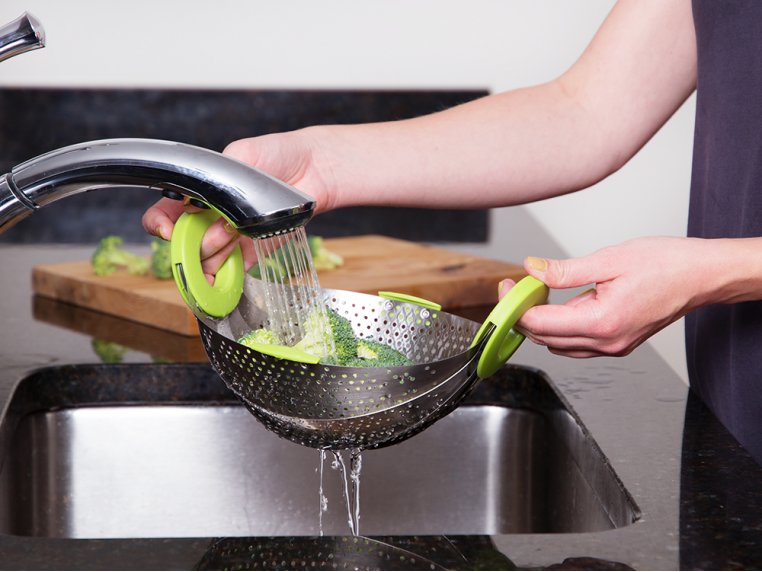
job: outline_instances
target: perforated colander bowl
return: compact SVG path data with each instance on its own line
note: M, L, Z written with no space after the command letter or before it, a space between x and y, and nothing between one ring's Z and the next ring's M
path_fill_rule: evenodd
M324 303L350 321L357 337L385 343L409 357L417 365L385 368L365 368L303 363L281 359L255 350L234 341L251 330L268 325L263 283L247 276L243 295L235 311L220 320L198 314L202 341L213 366L227 385L243 402L250 411L271 430L283 437L306 446L325 449L376 448L401 441L419 432L455 408L477 381L478 359L489 336L487 331L480 343L473 343L481 324L448 313L413 304L360 293L322 289Z
M278 435L307 446L324 449L376 448L396 443L417 433L454 409L467 394L477 379L487 377L503 365L525 338L512 327L529 307L546 301L548 288L533 277L523 278L496 306L483 324L414 303L341 290L321 290L324 304L349 320L356 336L384 343L405 354L415 365L385 368L348 367L296 361L294 352L278 353L282 346L258 346L258 351L236 342L252 330L268 326L268 299L264 283L245 274L239 248L226 261L210 287L202 272L199 251L204 231L219 217L218 213L182 214L174 228L171 247L173 274L181 294L199 320L202 341L212 365L226 384L256 417ZM284 295L283 300L296 300L300 296Z

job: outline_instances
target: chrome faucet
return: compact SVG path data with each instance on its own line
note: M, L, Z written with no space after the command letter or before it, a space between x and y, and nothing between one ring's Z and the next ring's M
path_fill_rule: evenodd
M210 150L176 142L147 139L109 139L78 144L52 151L22 163L0 177L0 233L39 208L74 194L107 187L135 187L159 190L171 198L189 197L192 203L202 207L210 206L224 215L239 232L256 237L273 235L302 226L311 218L315 204L313 199L294 188L262 172L224 155Z
M15 20L3 26L0 26L0 61L28 51L44 47L45 45L45 32L40 22L33 16L26 12Z
M137 187L159 190L171 198L180 199L186 196L198 207L212 207L225 216L240 233L257 237L280 233L303 225L311 218L315 204L313 199L277 179L224 155L205 149L175 142L145 139L114 139L82 143L55 150L24 162L0 177L0 233L45 205L74 194L106 187ZM44 47L45 35L41 25L31 14L26 13L0 28L0 61L29 50Z

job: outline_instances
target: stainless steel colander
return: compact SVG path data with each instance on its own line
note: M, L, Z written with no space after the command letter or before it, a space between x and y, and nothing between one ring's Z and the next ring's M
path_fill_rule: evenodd
M213 366L226 384L243 402L252 414L278 435L306 446L323 449L376 448L399 442L421 431L454 409L467 394L479 377L480 358L499 325L488 321L482 325L449 313L407 302L340 290L322 290L324 303L350 321L356 336L388 344L409 357L416 365L384 368L365 368L303 363L282 359L256 351L235 341L250 330L268 325L266 299L262 282L247 276L241 301L232 313L222 318L211 318L197 311L203 344ZM514 298L524 300L514 312L513 323L530 306L545 298L547 288L533 283L533 300L517 291ZM523 338L513 332L509 347L499 344L497 349L513 352Z
M321 290L324 304L349 320L356 336L384 343L405 354L415 365L384 368L347 367L297 361L294 352L279 346L258 346L257 351L235 341L252 330L269 326L268 296L264 283L245 274L240 249L236 249L217 273L213 286L206 281L201 266L199 250L204 233L219 215L211 211L192 215L183 214L173 229L171 251L174 279L183 297L199 320L202 341L211 363L228 387L240 398L252 414L278 435L306 446L323 449L367 449L390 445L415 435L454 409L468 393L477 379L490 376L507 361L525 338L512 327L529 307L547 300L548 287L532 277L523 278L496 306L482 325L418 303L338 290ZM295 301L301 297L284 292L283 300ZM280 288L300 288L281 283Z

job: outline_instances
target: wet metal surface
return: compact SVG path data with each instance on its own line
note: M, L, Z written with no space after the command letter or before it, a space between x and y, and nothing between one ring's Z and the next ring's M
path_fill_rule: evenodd
M152 538L162 537L319 535L319 452L276 437L236 403L118 404L107 404L46 409L21 415L4 452L0 483L0 534L72 538ZM613 473L573 417L563 409L531 409L492 404L465 405L416 437L389 448L363 453L360 533L368 535L488 534L599 531L630 524L638 514ZM329 503L322 524L325 535L347 535L348 528L339 472L324 465L324 487Z

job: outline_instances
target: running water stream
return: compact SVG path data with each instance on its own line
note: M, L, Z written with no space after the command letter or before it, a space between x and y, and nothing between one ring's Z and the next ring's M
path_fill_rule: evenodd
M362 451L358 449L353 449L348 451L350 459L348 472L343 455L347 451L332 451L333 459L331 463L331 468L338 472L341 482L344 502L347 512L347 523L353 536L359 536L360 514L360 480L362 465ZM324 492L324 466L327 456L326 450L319 450L320 456L319 473L320 477L319 494L319 535L323 537L323 516L328 510L328 500Z
M254 245L268 308L268 328L278 334L285 345L293 345L305 336L305 321L314 315L328 327L328 320L305 229L301 227L292 231L254 240ZM360 476L362 465L362 458L360 449L349 450L349 471L341 452L333 451L332 469L338 471L343 485L343 496L347 511L347 523L353 535L359 536L360 504ZM327 455L326 450L320 450L319 521L320 536L323 536L323 515L328 509L328 500L324 492L324 465ZM335 347L325 347L325 355L335 353Z
M305 334L305 321L311 316L316 316L327 324L327 318L316 271L314 267L306 231L303 226L294 230L272 236L255 239L254 244L261 280L263 284L268 308L268 328L278 334L284 344L290 346L301 340ZM335 351L333 347L326 347L324 352L331 355Z

